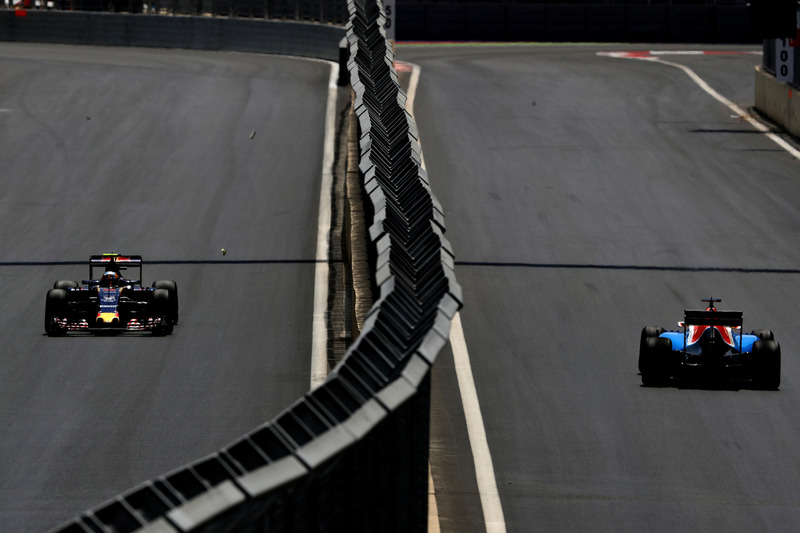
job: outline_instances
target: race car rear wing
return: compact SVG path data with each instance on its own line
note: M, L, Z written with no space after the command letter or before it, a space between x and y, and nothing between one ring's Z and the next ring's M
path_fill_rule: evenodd
M121 276L135 284L141 285L143 260L141 255L127 255L112 253L107 253L99 255L91 255L89 262L89 281L98 280L104 271L114 271L121 275L121 272L130 269L138 269L138 275L134 280L127 276Z
M699 310L692 310L686 309L684 312L684 323L687 327L691 325L722 326L740 328L743 324L743 312L740 310L715 310L711 311Z

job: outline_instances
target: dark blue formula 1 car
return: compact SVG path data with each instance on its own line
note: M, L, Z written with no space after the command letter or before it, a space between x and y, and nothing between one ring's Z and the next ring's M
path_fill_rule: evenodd
M71 332L84 332L109 334L136 331L149 331L158 336L171 334L179 319L177 283L170 280L155 281L151 287L142 287L141 277L143 260L139 255L101 254L89 256L89 280L84 280L82 286L75 281L57 281L47 294L46 299L44 327L48 336L61 336ZM123 277L122 273L129 269L138 269L138 278L130 279Z
M738 310L717 310L714 304L722 300L710 298L701 301L709 303L705 310L684 310L684 321L678 323L683 331L667 331L663 328L650 326L643 329L641 334L638 366L644 386L664 386L673 383L678 384L701 380L720 380L747 385L753 388L775 390L779 388L781 367L781 349L770 330L755 330L748 334L742 334L743 312Z

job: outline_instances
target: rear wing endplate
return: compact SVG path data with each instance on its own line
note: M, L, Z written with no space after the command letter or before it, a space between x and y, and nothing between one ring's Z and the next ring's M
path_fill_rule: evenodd
M684 312L684 325L689 326L701 325L712 326L741 327L743 324L743 312L740 310L717 310L713 311L697 310L692 310L686 309Z

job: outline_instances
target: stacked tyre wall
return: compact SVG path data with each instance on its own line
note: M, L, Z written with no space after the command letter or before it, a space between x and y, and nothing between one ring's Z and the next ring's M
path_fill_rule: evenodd
M427 527L430 369L448 339L451 320L461 305L461 291L453 273L453 255L445 238L442 210L431 192L423 169L415 124L405 109L405 98L394 69L392 51L381 25L385 18L378 0L364 0L348 4L350 15L346 35L350 58L347 67L354 94L354 109L358 125L358 162L369 215L368 241L376 299L357 338L326 380L269 421L219 451L133 488L85 512L54 530L61 533L96 531L198 532L203 531L301 532L308 531L425 531ZM339 59L339 39L301 27L302 41L314 40L313 51L300 54ZM129 16L92 14L103 19L103 25L89 17L90 37L69 37L85 44L112 44L95 36L115 25L140 24ZM32 16L59 15L72 21L88 14L39 13ZM113 44L137 44L142 37L123 32L127 39ZM169 22L200 28L200 21ZM63 42L59 36L46 42Z

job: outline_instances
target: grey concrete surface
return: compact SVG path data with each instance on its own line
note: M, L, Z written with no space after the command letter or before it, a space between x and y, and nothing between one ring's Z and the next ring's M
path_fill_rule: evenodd
M274 416L307 390L309 381L314 260L328 66L320 62L244 54L18 44L0 45L0 165L3 185L0 197L0 322L4 333L0 358L0 532L45 531L129 488L215 451ZM49 338L43 334L44 295L56 279L85 279L89 254L111 251L144 255L144 281L175 279L180 289L181 320L172 336Z
M797 92L794 86L786 82L777 81L774 76L760 66L754 73L755 93L755 107L778 126L782 130L792 134L795 138L800 138L800 99L791 97Z
M399 45L397 58L422 65L415 112L432 188L444 207L465 301L462 317L508 531L785 531L800 528L800 451L800 391L797 352L800 202L799 163L706 94L680 70L660 64L598 57L595 52L622 46L427 47ZM744 309L745 329L770 327L783 347L782 387L779 391L643 388L636 370L639 333L645 324L676 328L684 307L696 307L709 295L723 299L722 307ZM434 370L432 463L443 532L484 531L450 354L443 354ZM754 56L670 57L689 66L726 97L745 107L752 106Z

